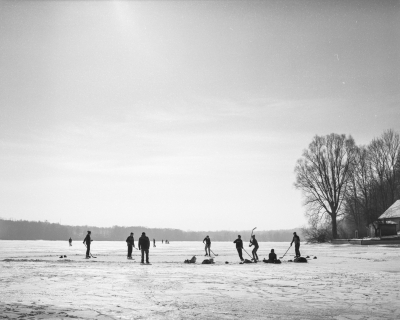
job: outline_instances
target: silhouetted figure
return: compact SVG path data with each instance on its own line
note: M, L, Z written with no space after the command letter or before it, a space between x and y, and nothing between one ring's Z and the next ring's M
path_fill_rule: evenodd
M293 234L293 238L291 243L290 245L291 247L294 241L295 245L295 249L296 257L300 257L301 255L299 250L300 246L300 238L296 233L295 231Z
M156 247L156 242L154 238L153 241L153 247Z
M205 239L204 237L203 243L205 243L205 252L206 252L205 256L211 256L210 252L211 244L211 240L209 236L207 235Z
M257 251L259 248L258 242L255 237L255 235L252 235L252 238L250 242L250 247L254 245L254 247L252 251L253 259L254 261L258 261L258 258Z
M91 231L87 231L87 234L84 240L83 241L84 245L85 243L87 248L86 253L86 258L90 258L90 249L91 243L93 240L91 238Z
M240 260L242 261L244 260L242 256L243 242L240 235L238 235L238 239L236 239L233 243L237 244L236 245L236 247Z
M162 240L162 245L164 242L164 240Z
M145 232L142 232L142 236L139 239L139 248L141 251L141 263L144 263L144 254L146 254L146 263L149 263L149 253L150 241L148 237L146 236Z
M277 261L277 256L274 251L274 249L271 249L271 252L269 253L269 257L268 261L271 263L275 263L276 259Z
M72 246L72 238L70 236L69 241L69 246Z
M132 252L134 245L135 247L134 242L134 236L133 238L134 233L132 232L131 231L130 236L128 236L126 240L128 249L127 257L128 259L132 259Z

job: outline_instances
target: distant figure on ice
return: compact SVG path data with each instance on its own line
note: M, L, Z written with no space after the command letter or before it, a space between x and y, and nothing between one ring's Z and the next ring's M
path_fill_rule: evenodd
M69 241L69 246L72 246L72 238L70 236Z
M259 248L258 242L255 237L255 235L252 235L252 238L250 242L250 247L254 245L254 249L252 250L253 258L253 259L255 262L259 260L258 258L257 251Z
M240 235L238 235L238 239L236 239L233 243L237 244L236 245L236 247L240 260L242 261L244 260L242 256L243 242Z
M153 247L156 247L156 242L154 238L153 241Z
M142 236L139 239L139 250L141 250L141 262L143 265L144 261L144 254L146 254L146 263L149 264L149 253L150 241L148 237L146 236L145 232L142 232Z
M128 259L132 259L132 251L134 246L135 248L134 241L134 236L133 238L134 233L132 232L131 231L130 236L128 236L126 240L128 249L127 258Z
M162 245L164 242L164 240L162 240Z
M203 243L205 243L205 252L206 252L205 256L211 256L210 251L211 245L211 241L209 236L207 235L205 239L204 237Z
M271 249L271 252L269 253L269 257L268 261L271 263L275 263L276 259L277 261L277 256L274 251L274 249Z
M295 245L295 249L296 257L300 257L301 255L299 250L300 246L300 238L296 233L295 231L293 234L293 238L291 243L290 245L291 247L294 241Z
M91 243L93 240L91 238L91 231L87 231L87 234L84 240L83 241L84 245L85 243L87 248L86 253L86 258L90 258L90 249Z

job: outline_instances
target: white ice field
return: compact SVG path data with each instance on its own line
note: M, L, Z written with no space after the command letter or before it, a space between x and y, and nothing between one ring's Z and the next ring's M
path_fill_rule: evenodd
M150 247L150 266L140 264L139 251L133 250L134 260L126 260L126 242L92 242L92 253L97 259L85 260L85 248L81 240L74 239L73 246L69 247L67 241L0 241L0 319L211 319L400 319L400 246L301 245L302 256L318 257L304 264L287 262L294 254L293 247L280 266L262 263L240 265L234 244L230 242L212 242L212 249L217 255L214 265L202 265L204 250L202 242L173 242L164 245L157 241L157 248ZM262 260L273 247L280 258L289 246L289 241L285 243L260 243L259 256ZM190 259L194 254L198 259L195 265L183 264L184 259ZM245 247L249 254L252 249ZM68 257L60 259L60 254Z

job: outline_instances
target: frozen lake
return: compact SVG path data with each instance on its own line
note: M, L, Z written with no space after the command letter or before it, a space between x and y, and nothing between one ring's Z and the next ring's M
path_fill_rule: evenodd
M139 251L133 250L134 260L126 260L126 242L92 242L92 252L96 259L85 260L85 248L81 241L74 241L70 248L67 241L0 241L0 318L53 319L69 318L88 319L319 319L400 319L400 247L337 245L301 245L302 256L318 257L305 264L287 262L294 254L293 247L280 266L262 263L240 265L234 244L230 242L212 242L212 249L217 255L214 265L201 265L204 255L204 245L200 242L172 242L168 244L157 243L157 248L150 247L151 266L140 265ZM264 259L273 247L279 258L289 247L288 243L260 243L259 257ZM190 259L194 254L198 259L195 265L183 264L184 259ZM59 255L67 255L66 259L60 259ZM251 253L246 241L246 250Z

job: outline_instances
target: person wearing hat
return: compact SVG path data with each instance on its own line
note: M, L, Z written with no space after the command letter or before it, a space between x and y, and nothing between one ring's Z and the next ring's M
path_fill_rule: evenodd
M237 244L236 245L236 248L239 255L240 260L243 261L244 261L243 257L242 256L243 242L240 235L238 235L238 239L236 239L233 243Z
M144 254L146 254L146 263L149 264L149 255L150 241L148 237L146 236L145 232L141 232L143 233L139 239L138 246L140 251L141 249L141 263L144 263Z
M300 257L301 255L299 250L300 246L300 238L296 233L295 231L293 234L293 238L291 243L290 245L291 247L294 241L295 245L295 249L296 257Z
M84 240L83 241L84 245L86 243L87 250L86 251L86 258L90 258L90 249L91 243L93 240L91 238L91 231L87 231L87 234Z
M128 259L132 259L132 251L133 247L135 247L134 243L134 239L133 237L134 233L132 232L131 231L130 236L128 236L126 240L128 249L127 257Z
M259 259L257 253L257 252L259 248L258 242L255 237L255 235L252 235L252 238L250 242L250 247L254 245L254 247L252 251L253 258L254 262L258 261Z
M203 243L205 243L205 252L206 252L205 256L211 256L210 251L211 245L211 241L209 236L207 235L205 239L204 238Z

